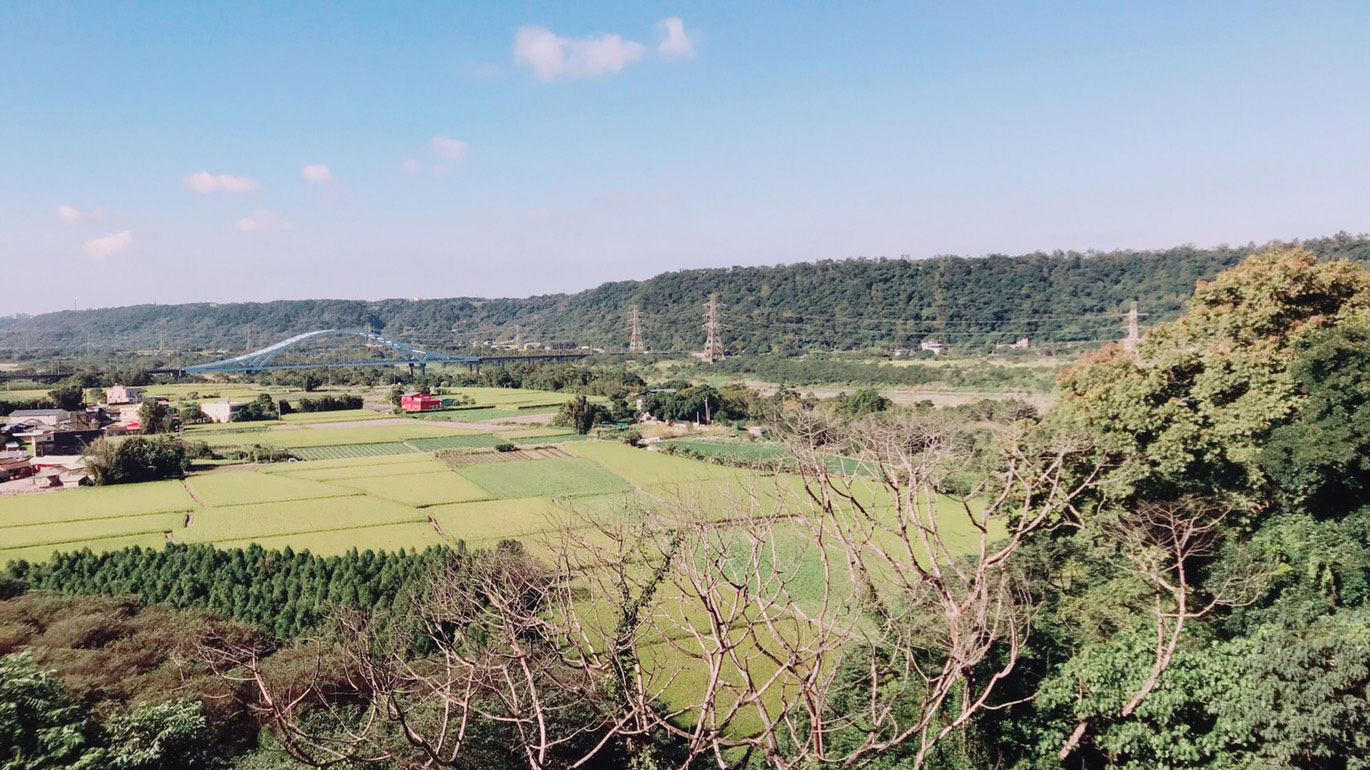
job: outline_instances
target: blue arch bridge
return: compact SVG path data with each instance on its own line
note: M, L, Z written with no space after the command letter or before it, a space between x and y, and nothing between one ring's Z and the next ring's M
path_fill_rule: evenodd
M252 373L274 370L382 366L408 366L411 373L425 371L427 364L446 364L465 365L477 371L482 363L504 364L511 361L552 360L572 360L584 358L589 354L582 352L552 352L521 355L486 356L461 356L428 350L394 340L368 329L326 329L302 333L260 349L227 359L175 369L156 370L157 373L177 374ZM325 336L349 336L363 337L367 344L383 346L390 350L386 359L336 362L290 363L275 363L276 357L284 351L305 341Z

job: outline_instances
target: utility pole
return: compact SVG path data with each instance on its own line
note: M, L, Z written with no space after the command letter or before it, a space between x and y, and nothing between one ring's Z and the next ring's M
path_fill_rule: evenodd
M1131 302L1130 310L1127 315L1126 327L1126 336L1122 342L1122 346L1125 351L1136 355L1140 336L1139 334L1138 313L1138 304L1135 300Z
M718 315L719 306L717 300L717 292L712 292L706 307L706 311L704 328L707 334L707 338L704 353L704 359L710 363L720 360L724 357L721 335L722 328Z
M635 304L631 309L631 323L630 334L629 353L636 355L645 353L645 348L642 338L640 318L640 306Z

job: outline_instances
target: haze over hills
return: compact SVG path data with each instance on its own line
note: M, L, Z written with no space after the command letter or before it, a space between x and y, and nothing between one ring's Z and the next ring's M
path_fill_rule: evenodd
M616 350L625 348L632 305L641 307L644 341L651 351L686 351L700 347L703 304L717 292L729 351L755 353L858 349L869 346L912 347L932 335L952 344L975 346L1006 342L1025 336L1040 342L1092 342L1118 336L1120 315L1135 298L1150 319L1174 316L1195 285L1265 246L1201 248L1186 246L1154 251L1062 252L1009 256L831 260L769 267L735 267L664 273L648 280L611 282L577 293L501 299L461 298L421 300L286 300L260 303L149 305L50 313L0 322L0 353L23 356L160 349L184 351L243 351L310 329L372 327L394 338L442 349L457 349L488 341L560 342ZM1325 259L1344 258L1370 262L1370 237L1343 234L1301 242Z

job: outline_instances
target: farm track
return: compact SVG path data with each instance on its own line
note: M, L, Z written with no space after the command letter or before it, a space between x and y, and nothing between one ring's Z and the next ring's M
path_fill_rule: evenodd
M201 509L209 509L207 503L200 497L187 480L183 478L181 484L189 496L199 505ZM193 520L195 511L193 509L186 512L183 528L189 528ZM171 533L167 532L167 538L171 539Z

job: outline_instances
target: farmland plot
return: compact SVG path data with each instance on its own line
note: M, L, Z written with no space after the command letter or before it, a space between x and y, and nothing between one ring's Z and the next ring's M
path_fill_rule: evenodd
M521 537L527 534L554 530L567 521L567 511L547 497L508 499L435 506L423 510L437 522L445 536L453 540L463 540L471 543Z
M624 444L605 442L587 442L568 447L568 450L579 457L596 460L610 470L637 485L646 485L663 483L701 481L710 479L735 478L739 471L705 463L632 448Z
M546 446L511 451L447 452L438 454L438 459L447 466L454 469L470 465L503 462L513 462L544 459L560 459L569 458L573 456L557 446Z
M441 449L462 448L472 448L493 447L506 441L504 439L491 434L482 434L447 436L430 438L411 439L407 443L420 451L429 452Z
M0 499L0 528L27 524L48 523L189 510L198 506L179 481L169 480L131 485L95 488L87 487ZM0 543L4 542L3 530L0 530Z
M344 529L252 538L238 540L216 541L216 545L223 548L240 548L256 543L267 549L282 549L289 547L296 551L306 551L323 556L339 555L351 550L398 551L409 549L421 550L431 545L451 545L440 537L429 523L425 521L421 523L403 523L374 525Z
M459 473L496 496L501 498L564 497L631 491L630 485L591 459L562 459L536 460L519 463L502 463L471 465L456 469Z
M296 412L282 416L282 421L286 424L306 424L366 420L383 419L387 417L372 409L352 409L317 412Z
M8 549L21 547L72 544L84 541L134 535L159 534L181 527L184 521L185 513L158 513L150 514L7 527L0 531L0 548Z
M388 423L375 425L340 427L313 427L301 426L288 428L280 427L252 436L249 441L230 435L208 435L204 439L213 446L259 443L290 449L314 447L328 447L351 444L370 444L390 442L402 442L412 439L446 436L477 434L482 431L412 421L399 424Z
M265 464L258 466L258 472L294 474L309 471L328 469L332 470L352 468L368 468L381 466L400 465L408 463L419 464L430 462L432 458L423 454L410 452L408 453L391 455L329 459Z
M212 508L196 512L189 527L174 532L174 539L181 542L209 542L220 544L230 541L249 540L301 533L340 530L408 522L423 522L427 518L415 508L388 501L355 494L349 497L301 500Z
M405 458L415 458L418 462L374 463L361 463L341 467L305 469L285 472L286 477L332 482L404 475L447 472L446 466L427 455L421 454L397 456ZM298 466L307 463L294 463Z
M376 442L313 447L290 449L292 454L306 461L319 460L351 459L417 453L416 449L404 442Z
M449 503L457 503L490 499L494 496L471 481L444 468L436 472L338 480L331 483L354 489L374 497L420 507Z
M59 551L66 552L88 549L94 553L101 553L115 551L134 546L153 548L161 548L167 541L165 534L161 532L75 541L59 544L53 544L0 549L0 565L17 560L24 560L32 562L44 562L51 558L54 553Z
M314 481L287 477L283 475L231 471L191 477L188 482L197 494L211 507L245 505L292 500L306 500L359 494L354 490Z

